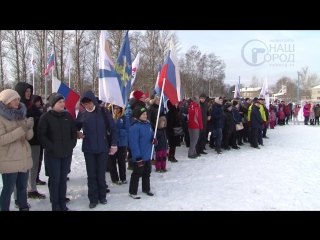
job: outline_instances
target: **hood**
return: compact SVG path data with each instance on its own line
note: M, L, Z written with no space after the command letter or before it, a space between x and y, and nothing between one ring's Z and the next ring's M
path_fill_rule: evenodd
M83 98L87 98L91 100L92 100L92 101L97 109L98 107L99 109L99 104L97 99L94 94L91 90L89 90L85 91L81 96L80 99L80 103L82 102Z
M15 86L15 91L17 91L20 96L21 99L19 100L23 103L26 104L27 100L25 98L25 93L28 88L32 89L31 90L30 100L31 98L32 100L33 94L33 86L30 84L26 82L18 82Z
M113 117L113 118L118 119L124 115L125 113L125 109L121 107L120 106L121 109L119 113L115 115L113 114L112 113L112 104L109 104L107 108L110 112Z

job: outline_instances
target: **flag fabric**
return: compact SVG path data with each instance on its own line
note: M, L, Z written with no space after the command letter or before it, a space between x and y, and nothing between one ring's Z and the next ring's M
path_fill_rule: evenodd
M240 98L240 91L239 86L236 82L235 87L234 94L234 98Z
M120 50L115 66L115 70L118 76L118 80L122 98L123 100L123 105L126 106L128 102L128 98L131 86L132 71L132 67L131 54L130 48L129 35L128 37L129 30L127 30Z
M174 45L173 38L171 38L169 47L170 53L170 58L172 61L175 67L175 75L176 89L179 102L180 101L182 100L182 92L180 76L180 72L178 64L178 60L175 47Z
M71 67L71 61L70 50L68 54L69 55L67 55L65 68L64 73L64 75L67 75L69 70Z
M140 52L139 51L135 59L132 63L132 71L131 86L132 86L135 80L137 71L139 67Z
M265 105L268 110L269 110L270 101L269 97L269 93L268 86L267 77L266 77L261 90L260 95L262 95L265 99Z
M178 95L181 95L180 94L180 89L178 94L177 90L176 77L176 69L175 65L171 59L170 54L171 54L171 50L169 50L166 58L163 65L159 76L158 85L161 90L162 88L163 82L165 77L164 91L163 89L163 91L170 101L172 105L174 105L179 102Z
M46 76L49 74L50 70L54 64L54 52L52 52L48 62L47 67L44 74Z
M160 75L160 73L162 68L160 64L159 63L158 72L157 78L154 90L154 94L157 94L160 98L161 96L161 88L160 88L158 83ZM165 108L165 104L168 99L168 97L164 94L163 93L163 97L160 108L160 112L162 113L166 107Z
M115 70L115 65L112 59L111 53L108 42L105 30L101 30L100 36L99 51L99 99L105 102L117 105L123 108L125 107L122 96L118 80L118 76Z
M34 54L32 51L31 58L31 66L32 72L34 75L34 69L35 61Z
M60 80L53 76L52 81L52 92L56 92L64 96L65 100L65 108L70 112L74 119L75 119L75 107L77 103L80 98L80 95L75 92L66 85L60 81Z

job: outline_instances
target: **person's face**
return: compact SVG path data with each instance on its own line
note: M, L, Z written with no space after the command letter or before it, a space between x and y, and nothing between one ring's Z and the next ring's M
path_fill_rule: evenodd
M58 112L60 112L64 110L65 106L65 100L63 99L61 99L57 102L56 103L53 107L54 110Z
M31 94L31 90L32 89L28 88L25 93L25 97L28 101L30 98Z
M147 119L147 112L143 112L139 118L141 121L146 121Z
M146 98L144 94L140 97L140 99L139 100L143 102L145 102Z
M223 99L218 100L220 101L220 104L223 104Z
M92 111L94 107L94 103L91 101L89 102L83 104L83 105L86 110L91 111Z
M166 122L162 121L160 123L160 128L164 128L165 127L165 123Z
M160 102L160 100L161 99L157 98L156 97L155 102L158 106Z
M20 98L15 98L17 99L13 99L7 106L8 108L13 109L18 109L20 102Z
M34 103L34 105L39 108L40 108L41 103L40 100Z
M201 97L200 100L200 102L203 102L201 103L205 102L206 99Z
M120 111L120 107L116 105L114 105L113 108L113 112L114 114L118 114Z

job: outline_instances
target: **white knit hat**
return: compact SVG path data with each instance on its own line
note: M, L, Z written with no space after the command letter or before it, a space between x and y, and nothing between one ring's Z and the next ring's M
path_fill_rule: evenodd
M7 105L8 104L13 100L17 98L19 98L20 101L20 95L14 90L10 89L6 89L2 91L1 90L0 97L0 101L4 103L3 104Z

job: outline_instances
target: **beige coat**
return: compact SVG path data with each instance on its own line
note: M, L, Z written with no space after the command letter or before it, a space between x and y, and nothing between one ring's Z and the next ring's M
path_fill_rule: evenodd
M23 120L9 120L0 115L0 174L4 173L25 172L32 168L33 163L31 155L31 148L29 142L26 140L29 140L33 137L34 133L32 128L26 132L19 126Z

